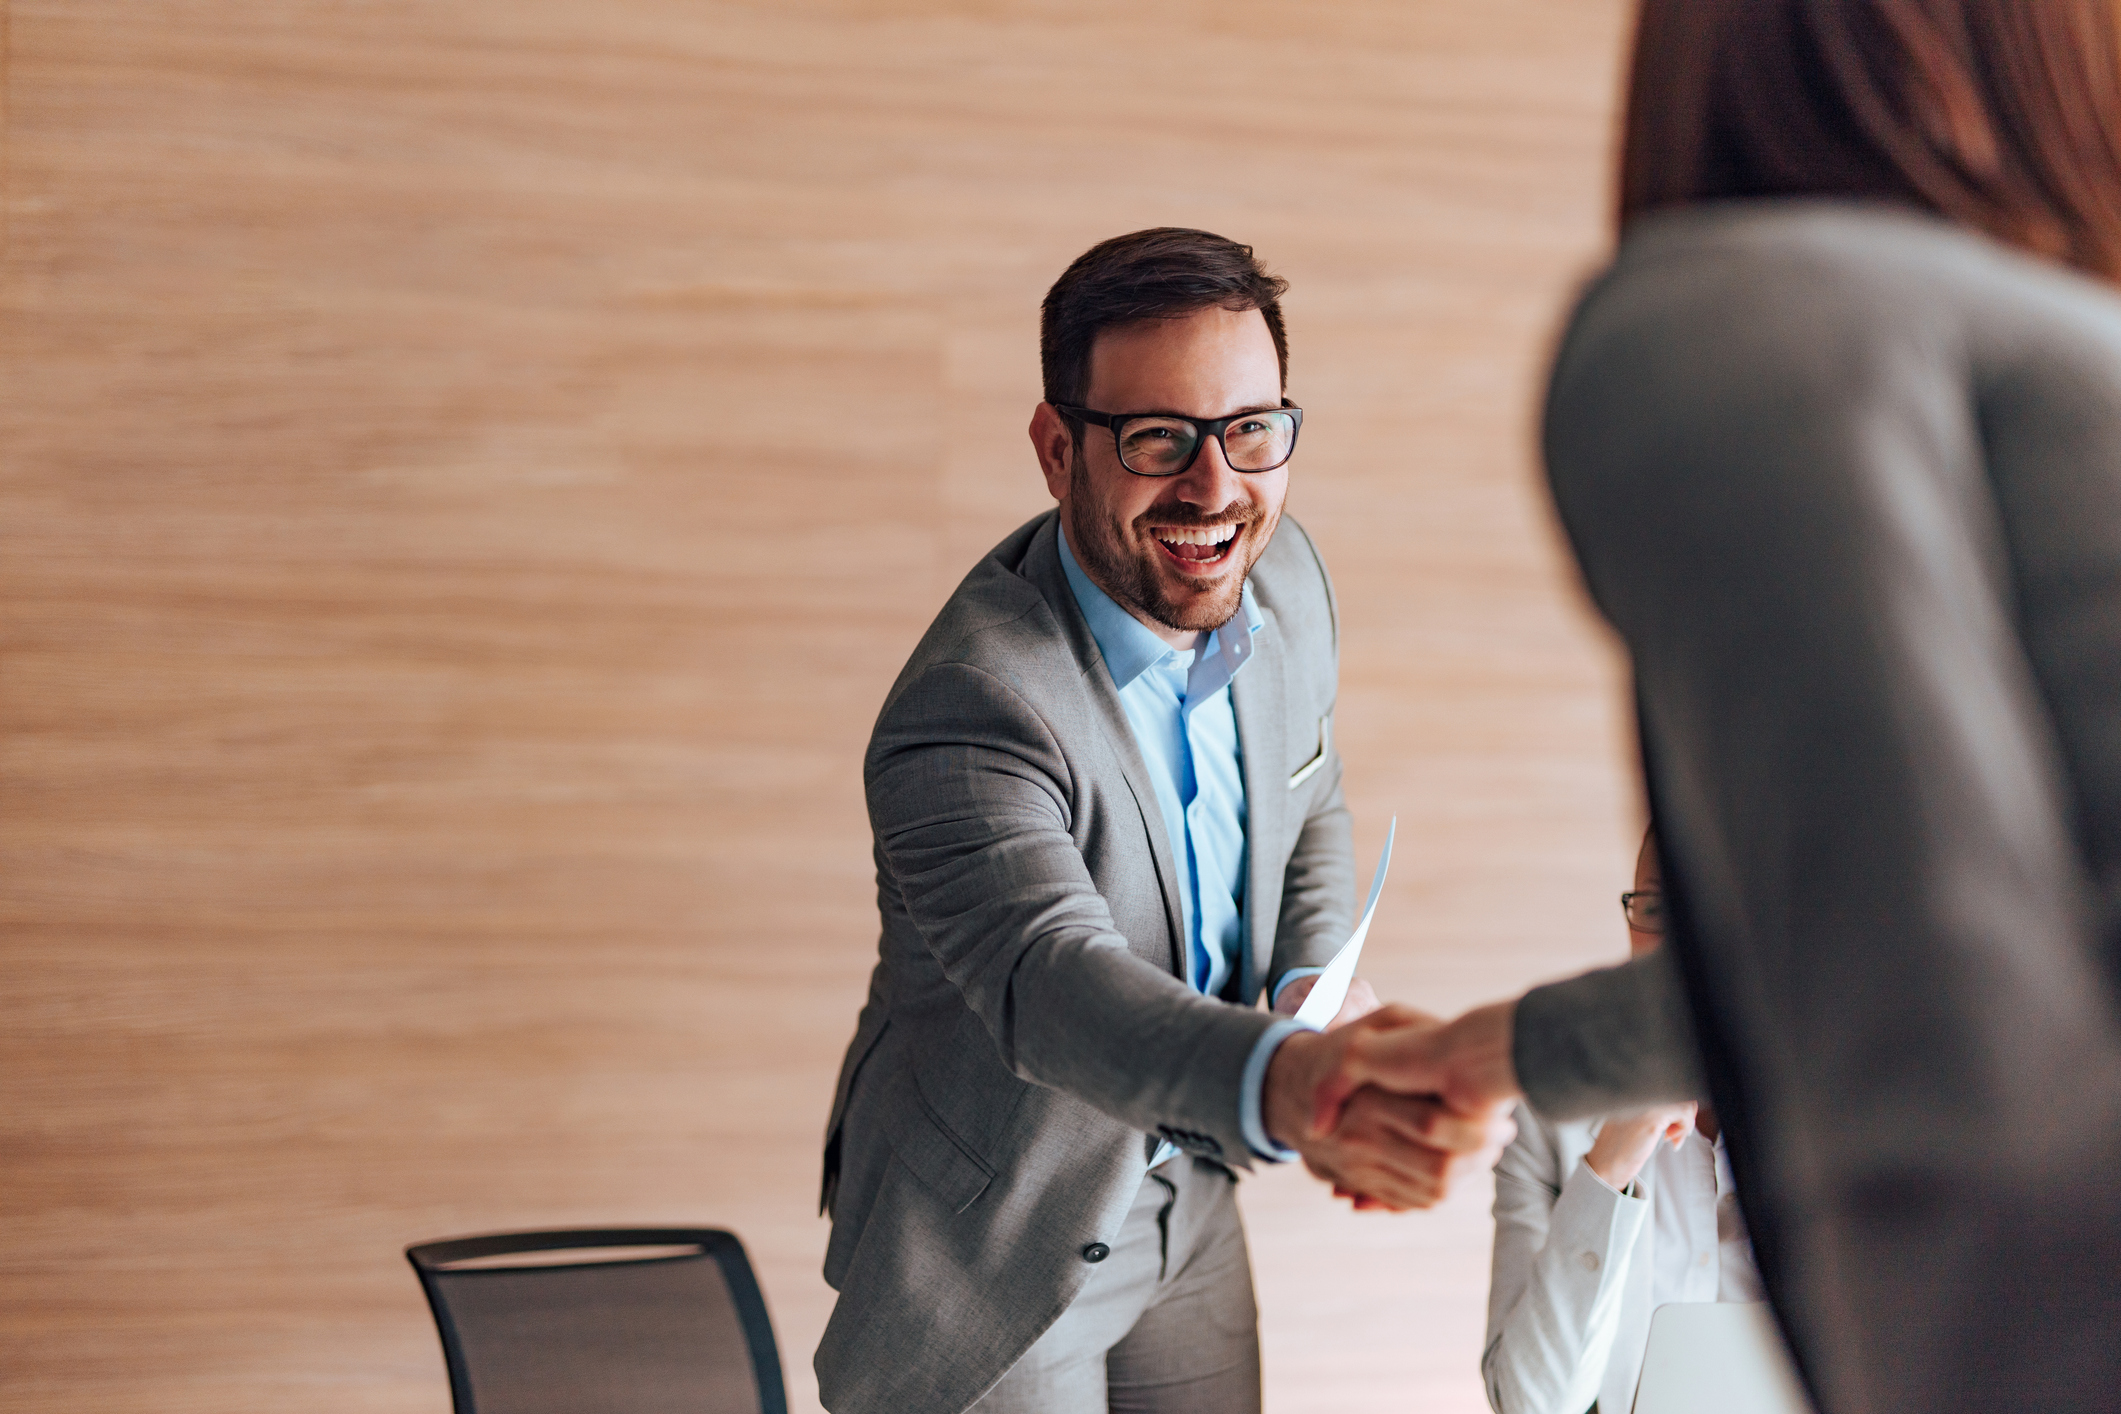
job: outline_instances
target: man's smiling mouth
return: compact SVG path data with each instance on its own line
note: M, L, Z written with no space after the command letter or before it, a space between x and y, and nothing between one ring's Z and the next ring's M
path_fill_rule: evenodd
M1224 524L1204 527L1154 527L1149 532L1167 556L1191 569L1209 568L1219 564L1227 557L1244 528L1243 524Z

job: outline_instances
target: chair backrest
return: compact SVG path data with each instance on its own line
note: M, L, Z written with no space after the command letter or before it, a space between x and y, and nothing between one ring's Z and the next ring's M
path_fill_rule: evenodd
M457 1414L787 1414L782 1374L769 1316L744 1250L734 1234L712 1229L652 1228L505 1233L422 1244L407 1248L439 1327Z

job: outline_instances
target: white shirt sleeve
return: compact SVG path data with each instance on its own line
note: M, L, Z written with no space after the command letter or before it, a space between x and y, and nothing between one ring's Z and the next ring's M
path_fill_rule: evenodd
M1518 1136L1505 1151L1495 1170L1495 1234L1488 1325L1482 1368L1489 1401L1496 1414L1584 1414L1595 1402L1618 1328L1629 1259L1651 1205L1637 1191L1616 1191L1581 1161L1564 1177L1552 1128L1520 1107Z

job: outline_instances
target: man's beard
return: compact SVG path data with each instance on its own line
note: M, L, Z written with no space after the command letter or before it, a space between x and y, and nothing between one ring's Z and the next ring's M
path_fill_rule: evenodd
M1150 525L1172 528L1199 528L1228 525L1245 526L1238 549L1246 556L1241 569L1210 594L1188 594L1183 601L1174 600L1152 566L1126 548L1128 541L1093 491L1079 450L1071 462L1070 501L1077 510L1077 524L1070 526L1069 547L1092 578L1120 605L1180 633L1216 630L1235 617L1241 607L1243 583L1271 537L1277 514L1245 502L1209 516L1184 503L1150 510L1133 522L1133 543L1149 545L1148 555L1161 555L1147 529Z

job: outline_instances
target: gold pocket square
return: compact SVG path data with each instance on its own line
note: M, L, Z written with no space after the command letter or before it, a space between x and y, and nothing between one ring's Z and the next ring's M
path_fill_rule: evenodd
M1292 790L1302 785L1323 766L1329 753L1331 733L1331 716L1327 715L1320 718L1319 727L1319 745L1317 754L1289 777L1288 786Z

